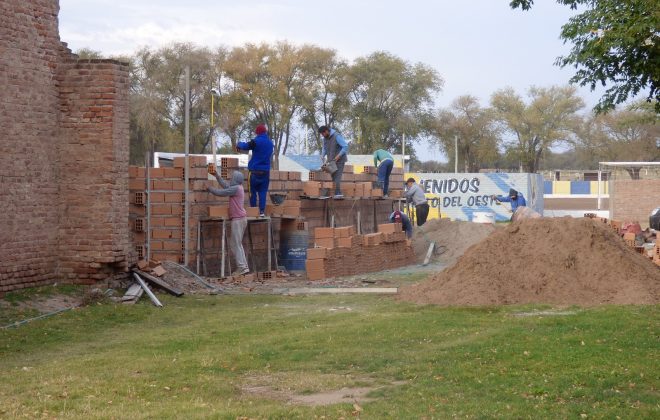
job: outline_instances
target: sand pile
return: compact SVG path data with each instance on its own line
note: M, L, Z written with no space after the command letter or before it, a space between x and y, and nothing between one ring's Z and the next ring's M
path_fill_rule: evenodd
M436 242L436 252L432 257L432 261L440 262L450 266L472 245L479 242L491 234L495 229L494 225L457 221L453 222L447 219L431 219L420 228L415 227L415 233L413 237L413 248L419 263L423 262L429 247L431 241Z
M536 219L517 222L504 229L498 229L487 238L472 247L452 266L423 283L400 290L401 299L414 302L447 305L488 305L538 303L587 305L608 304L654 304L660 302L660 270L649 260L625 245L622 239L603 223L588 219L561 218L557 219Z

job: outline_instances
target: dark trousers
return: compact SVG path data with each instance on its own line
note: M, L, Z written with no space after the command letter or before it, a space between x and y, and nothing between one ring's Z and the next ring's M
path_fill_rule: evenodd
M424 225L427 219L429 212L429 206L427 203L423 203L416 206L416 218L417 226L421 226Z
M341 194L341 182L344 168L345 164L345 160L341 159L337 162L336 161L337 170L336 172L332 174L332 181L334 182L335 186L335 195L337 195Z
M259 200L259 209L260 213L265 213L267 192L269 187L269 171L251 171L249 176L250 194L250 207L257 207L257 196Z
M378 167L378 179L377 177L379 183L383 189L383 194L386 195L388 194L389 186L389 180L392 170L394 162L389 159L382 161Z

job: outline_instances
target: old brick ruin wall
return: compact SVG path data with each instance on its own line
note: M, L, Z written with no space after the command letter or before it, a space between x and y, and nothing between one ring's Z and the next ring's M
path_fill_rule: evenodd
M0 133L2 148L0 155L0 293L21 288L50 284L55 282L91 283L124 277L132 256L128 228L128 140L129 136L128 99L129 78L127 65L111 60L78 60L59 39L58 18L59 5L57 0L0 0L0 109Z

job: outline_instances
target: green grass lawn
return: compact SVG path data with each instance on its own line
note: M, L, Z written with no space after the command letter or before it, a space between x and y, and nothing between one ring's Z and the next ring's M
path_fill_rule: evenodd
M303 297L265 296L216 296L173 298L162 296L165 307L159 310L145 302L136 306L98 305L75 310L0 333L0 417L115 418L377 418L513 417L518 418L658 418L660 414L659 323L658 307L605 307L586 309L570 308L573 314L558 316L519 316L515 314L548 307L446 308L399 303L387 296L325 296ZM357 409L349 402L323 406L299 405L245 391L245 387L265 385L278 392L301 395L347 387L371 386L375 388Z

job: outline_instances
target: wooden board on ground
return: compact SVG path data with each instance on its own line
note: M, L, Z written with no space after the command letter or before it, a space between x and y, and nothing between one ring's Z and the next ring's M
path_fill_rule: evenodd
M133 270L137 273L151 283L163 289L169 293L177 297L180 297L184 295L184 292L170 285L164 281L147 273L143 272L139 270Z
M274 289L275 292L279 291L286 294L394 294L398 293L398 288L339 288L341 287L334 288L330 287L324 288L311 288L304 287L300 288Z

